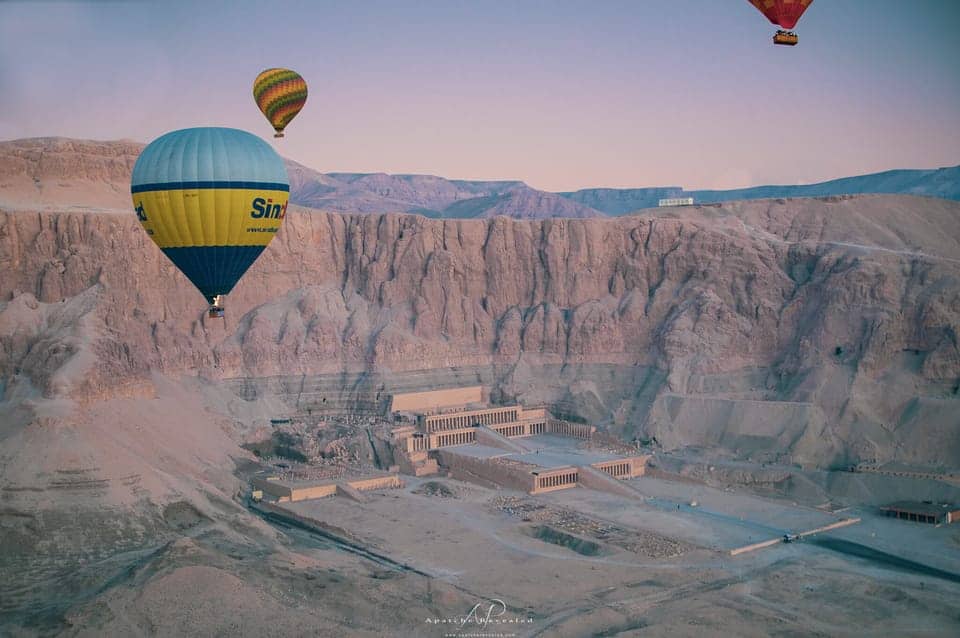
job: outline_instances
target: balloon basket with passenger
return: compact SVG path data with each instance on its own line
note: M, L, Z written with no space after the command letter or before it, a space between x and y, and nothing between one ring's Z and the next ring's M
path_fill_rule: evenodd
M795 46L798 42L798 35L794 32L782 30L778 30L776 34L773 37L773 44L780 45Z
M210 304L208 311L208 318L220 318L224 317L224 309L222 299L222 295L217 295L208 300Z
M812 4L814 0L747 0L757 9L773 24L779 27L773 38L773 43L777 45L794 46L798 44L798 35L793 29L807 9Z

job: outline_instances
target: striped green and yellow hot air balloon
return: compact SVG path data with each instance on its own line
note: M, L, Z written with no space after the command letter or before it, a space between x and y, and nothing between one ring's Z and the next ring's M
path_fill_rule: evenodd
M299 74L292 70L281 68L271 68L260 73L255 80L253 87L253 95L258 106L274 128L276 132L275 137L284 137L283 130L303 107L306 101L308 91L306 82Z
M221 128L193 128L170 132L154 140L142 151L133 169L131 187L134 207L142 226L157 245L200 291L209 302L211 316L222 316L221 296L229 292L278 231L285 215L289 193L289 182L283 161L270 145L257 136L237 129Z

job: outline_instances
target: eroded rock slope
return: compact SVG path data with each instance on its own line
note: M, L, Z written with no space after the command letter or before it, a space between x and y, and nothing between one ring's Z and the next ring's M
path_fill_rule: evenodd
M292 208L279 235L230 296L225 319L207 319L202 298L150 242L131 215L17 211L0 214L0 361L7 410L19 397L66 398L83 404L142 391L153 374L225 379L364 372L386 375L451 367L489 369L503 395L552 402L601 422L625 437L656 437L661 444L719 446L747 456L772 452L819 465L889 458L931 466L956 466L960 457L958 331L960 327L960 203L903 196L863 196L817 200L769 200L614 219L518 221L500 217L488 220L434 220L412 215L342 215Z

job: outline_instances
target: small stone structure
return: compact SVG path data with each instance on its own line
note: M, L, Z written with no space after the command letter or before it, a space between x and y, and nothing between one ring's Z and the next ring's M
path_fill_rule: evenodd
M899 501L883 507L879 510L887 516L915 522L934 524L948 524L960 520L960 506L947 504L937 504L929 502Z

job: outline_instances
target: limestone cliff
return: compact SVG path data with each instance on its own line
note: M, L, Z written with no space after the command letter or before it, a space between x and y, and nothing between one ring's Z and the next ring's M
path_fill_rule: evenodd
M520 221L499 217L487 220L434 220L412 215L343 215L293 208L274 242L228 297L226 318L208 319L203 299L147 238L132 215L59 212L1 212L0 226L0 380L7 409L26 397L93 403L107 398L149 392L151 373L222 380L362 372L390 375L447 367L489 369L500 396L549 401L557 408L598 420L625 437L657 438L662 445L715 445L745 456L774 455L824 465L874 458L941 467L960 466L960 350L960 203L903 196L864 196L815 200L768 200L613 219Z

